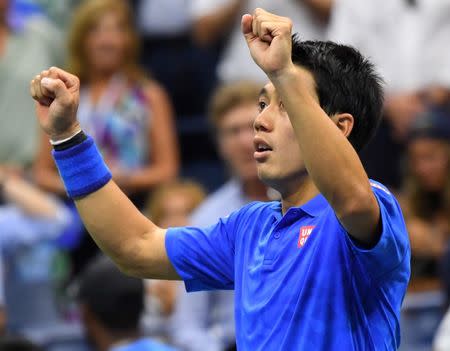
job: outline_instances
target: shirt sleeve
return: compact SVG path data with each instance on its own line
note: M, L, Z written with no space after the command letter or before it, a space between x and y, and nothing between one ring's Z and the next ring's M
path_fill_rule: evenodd
M187 291L193 291L223 289L234 289L234 241L237 219L239 215L239 211L225 218L221 219L214 225L204 228L189 227L171 228L167 231L165 242L167 254L171 262L174 266L177 272L184 281Z
M383 186L377 183L371 181L372 189L380 208L380 212L382 231L378 242L372 249L364 249L357 245L347 233L346 240L350 249L364 266L366 271L374 273L374 276L380 276L394 269L402 263L405 258L409 258L410 250L409 238L407 232L402 212L398 203L394 196Z

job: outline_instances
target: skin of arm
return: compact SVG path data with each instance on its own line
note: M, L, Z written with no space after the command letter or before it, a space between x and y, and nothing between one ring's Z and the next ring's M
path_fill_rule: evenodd
M149 163L147 166L132 172L122 171L119 170L118 174L113 174L116 182L120 188L127 192L132 192L142 190L146 190L162 182L172 179L177 175L179 164L178 146L175 133L175 128L173 120L173 111L168 97L164 90L158 85L152 81L146 91L151 111L149 118L151 126L149 129Z
M180 279L169 260L165 248L165 235L166 231L158 227L141 214L114 182L110 181L101 189L82 198L75 199L76 205L80 215L87 229L100 248L113 259L118 266L124 273L138 277L161 279ZM80 128L76 115L79 99L79 90L80 84L78 78L56 67L52 67L38 75L30 83L30 93L36 101L36 114L42 129L50 139L57 141L64 139L76 133Z
M246 1L238 0L232 0L232 1L216 10L212 13L200 17L194 20L192 32L194 40L200 45L207 45L212 43L226 32L233 24L241 9L244 8Z
M56 203L50 199L47 195L32 185L17 177L10 176L12 177L6 177L3 183L3 189L4 195L7 201L14 204L27 214L33 217L52 218L54 217L58 210Z
M331 120L320 106L314 91L314 81L309 72L294 65L291 59L291 41L292 23L288 18L276 16L261 9L256 9L253 15L243 15L242 29L255 62L265 71L279 95L292 123L307 171L318 189L325 197L333 208L342 225L352 237L363 244L370 245L377 241L379 235L380 213L379 206L373 193L367 176L357 154L346 137L351 131L353 124L353 117L348 114L335 115Z
M64 185L59 175L51 155L51 145L49 142L48 136L43 133L40 133L40 141L38 150L33 166L33 173L34 179L37 185L43 189L52 193L59 195L65 195L65 190Z

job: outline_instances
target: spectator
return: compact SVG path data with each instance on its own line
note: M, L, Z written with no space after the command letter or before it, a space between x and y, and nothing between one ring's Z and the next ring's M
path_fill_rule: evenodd
M10 22L9 12L10 0L0 0L0 81L0 121L1 125L0 136L0 164L9 164L21 168L30 165L34 157L37 143L36 133L37 127L36 120L34 116L34 104L27 100L29 79L35 72L61 63L63 52L58 31L42 17L34 17L25 23L23 27L13 27Z
M207 226L216 222L219 217L223 217L253 200L267 200L267 189L259 180L257 176L256 164L253 158L253 121L257 113L257 99L261 86L257 84L248 82L237 82L219 88L213 97L210 107L210 116L216 137L219 153L228 165L233 178L211 195L195 210L191 218L191 224L195 226ZM172 335L173 342L182 349L191 351L204 350L212 351L225 349L233 346L235 338L234 323L234 293L230 291L197 292L193 294L188 294L180 289L173 318Z
M154 81L147 78L141 71L136 62L138 53L138 40L132 25L132 14L126 0L85 0L75 13L69 36L69 70L80 77L82 87L78 114L82 128L94 137L119 186L132 197L137 205L141 205L148 191L153 187L175 176L178 168L177 146L172 117L172 108L164 90ZM38 157L35 163L36 177L39 184L48 190L61 194L65 191L50 156L48 140L43 136Z
M200 48L193 43L191 36L192 16L190 12L191 0L133 0L136 14L136 20L142 40L141 62L146 69L151 74L166 88L174 103L177 116L198 115L204 112L205 104L215 83L214 72L217 54L215 48Z
M126 0L89 0L83 2L75 12L69 35L69 70L80 77L81 83L80 102L78 117L82 128L92 136L100 148L117 184L126 192L138 208L143 205L149 190L175 176L178 169L178 151L171 105L164 90L153 80L148 79L137 64L138 48L138 39L132 24L132 14ZM36 182L46 190L60 194L65 194L64 187L51 157L49 141L42 135L39 151L34 166ZM87 261L97 253L98 249L88 234L82 236L81 242L78 248L72 252L72 263L74 274L80 272Z
M145 213L154 223L163 228L186 226L189 222L189 217L191 213L205 198L205 193L202 187L198 184L194 182L180 180L164 185L158 188L151 196ZM142 320L142 324L145 334L154 337L167 341L170 339L169 332L169 324L176 300L178 283L173 281L155 280L147 280L145 283L146 294L145 305L145 313Z
M412 251L411 270L411 278L407 294L403 305L402 318L402 350L430 350L432 339L442 315L444 304L442 285L439 279L439 265L449 241L450 233L450 114L442 110L433 110L424 114L414 121L409 134L407 149L408 161L408 169L402 206L410 238Z
M20 337L9 336L7 337L0 338L0 350L5 351L43 351L43 349L27 340Z
M379 180L385 184L398 189L401 182L401 161L407 132L415 116L426 110L427 106L443 105L450 101L450 69L448 64L450 55L447 45L450 34L450 22L448 16L450 9L450 0L397 0L386 2L381 8L379 1L337 0L332 12L328 37L332 40L353 45L373 60L386 82L385 118L374 140L361 154L364 165L370 177Z
M231 32L231 36L219 64L218 71L219 78L223 83L243 79L250 79L263 82L267 79L262 71L252 61L245 42L242 38L240 27L241 14L250 13L257 7L261 7L268 11L284 16L289 16L294 24L294 31L301 33L303 39L323 39L329 14L334 0L243 0L192 0L193 36L198 43L205 45L223 38L227 34Z
M63 206L20 178L11 174L0 167L0 187L2 191L3 205L0 206L0 268L5 263L4 277L0 275L0 285L5 282L4 294L0 290L0 305L4 300L4 307L8 317L7 322L8 330L15 332L33 332L38 333L58 324L61 320L56 304L53 277L51 273L52 260L58 249L49 241L61 235L71 222L70 214Z
M125 276L118 270L110 260L104 257L100 257L91 263L81 277L78 296L81 306L82 318L88 338L97 351L169 351L173 349L150 339L139 337L139 321L144 308L144 286L142 280Z

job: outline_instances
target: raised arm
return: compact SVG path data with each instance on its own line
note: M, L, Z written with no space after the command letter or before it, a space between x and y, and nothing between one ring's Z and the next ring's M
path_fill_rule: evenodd
M164 243L165 231L155 225L139 212L113 181L109 180L104 186L75 198L76 205L86 227L100 248L114 260L121 270L128 274L140 277L170 279L177 279L178 277L167 256ZM32 80L30 88L31 94L36 101L36 111L41 127L52 141L61 141L70 137L77 133L80 129L76 116L79 98L79 82L78 78L60 69L53 67L43 72ZM83 152L78 144L68 149L70 156L70 164L63 175L63 180L67 183L69 173L79 175L81 181L87 171L89 177L84 180L87 184L81 184L80 190L84 187L95 189L94 184L88 179L95 179L95 175L89 167L95 159L100 160L98 154L91 154L82 161L80 157ZM55 151L55 158L58 153L63 151Z
M346 137L350 134L354 120L352 115L344 113L329 117L320 106L315 89L314 78L307 70L293 64L291 57L292 45L291 35L292 23L288 18L276 16L258 8L253 15L244 15L242 22L242 29L250 49L251 54L256 63L265 71L275 88L289 117L299 144L302 156L308 173L319 190L326 198L334 210L341 223L348 233L363 244L371 245L376 242L380 232L378 228L380 220L379 206L373 193L367 176L357 154Z

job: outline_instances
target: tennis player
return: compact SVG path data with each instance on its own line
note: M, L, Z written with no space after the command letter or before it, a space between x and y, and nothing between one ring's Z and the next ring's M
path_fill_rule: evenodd
M253 58L271 81L262 89L259 100L260 112L255 121L255 157L260 178L282 194L282 202L252 203L207 228L158 228L138 211L114 183L92 139L81 131L76 116L80 83L76 77L57 68L42 72L31 83L31 93L37 104L38 120L54 146L53 156L69 195L74 198L80 214L93 238L124 272L139 277L162 279L183 279L188 291L215 289L236 289L235 302L237 345L239 350L308 350L396 350L400 344L399 314L409 277L410 246L401 211L395 198L383 185L369 180L356 153L369 141L378 125L383 99L380 81L371 64L354 49L329 42L300 42L291 36L292 22L258 8L253 14L242 17L242 30Z

